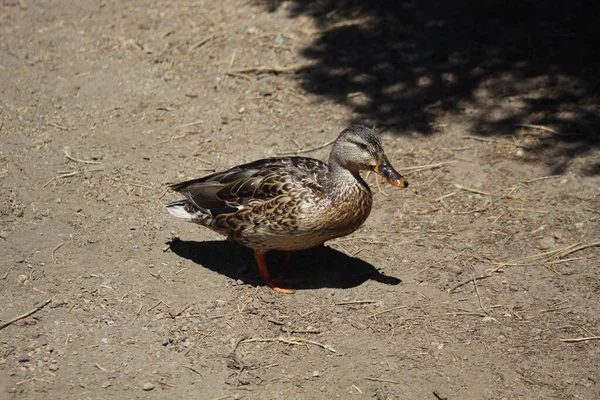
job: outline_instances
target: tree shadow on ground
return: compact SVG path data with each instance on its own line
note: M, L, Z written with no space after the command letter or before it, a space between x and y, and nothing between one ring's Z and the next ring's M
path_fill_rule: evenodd
M382 274L372 265L357 258L351 257L326 246L319 246L308 250L295 252L289 265L283 269L281 265L281 255L276 252L267 252L267 259L270 272L283 278L299 282L292 287L296 289L339 288L343 289L359 286L369 279L389 285L396 285L400 283L400 279ZM255 285L264 285L257 273L256 263L251 250L234 242L224 241L212 241L200 242L175 239L169 245L171 250L178 255L232 279Z
M308 15L316 21L319 31L314 42L303 50L303 55L314 62L314 66L300 71L298 76L304 89L332 99L353 109L356 122L375 124L397 133L434 134L442 129L435 121L440 116L459 116L468 121L465 133L484 135L509 135L524 131L535 140L529 151L539 159L555 164L555 173L562 173L571 159L599 146L600 110L598 96L600 89L600 25L597 21L600 5L593 0L576 0L568 2L549 2L538 0L481 1L471 0L444 1L440 0L415 1L351 0L290 0L290 17ZM262 0L271 11L285 3L276 0ZM583 172L591 175L598 174L599 164ZM541 125L553 131L523 125Z

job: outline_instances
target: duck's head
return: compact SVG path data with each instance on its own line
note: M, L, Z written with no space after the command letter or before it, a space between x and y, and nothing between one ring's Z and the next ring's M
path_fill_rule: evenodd
M381 140L373 130L361 125L349 127L342 132L336 140L333 145L330 157L330 163L334 163L354 173L363 170L371 170L382 176L384 180L394 186L405 188L408 184L407 180L393 168L384 151Z

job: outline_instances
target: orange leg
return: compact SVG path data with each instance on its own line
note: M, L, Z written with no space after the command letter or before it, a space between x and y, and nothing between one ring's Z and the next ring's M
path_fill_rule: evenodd
M290 263L292 256L292 252L290 251L285 251L284 254L283 262L283 266L288 266L289 262Z
M278 280L272 278L268 270L265 259L265 254L261 253L255 251L254 254L256 261L258 265L259 274L268 286L269 285L272 289L278 292L286 294L295 292L294 290L282 288L277 285Z

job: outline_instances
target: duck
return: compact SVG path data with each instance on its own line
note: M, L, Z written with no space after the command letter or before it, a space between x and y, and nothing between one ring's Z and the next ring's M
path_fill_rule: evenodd
M312 248L330 240L348 235L358 229L368 219L373 203L372 192L360 173L364 171L372 171L381 176L383 180L395 187L406 188L409 183L391 164L383 148L381 139L374 130L362 125L355 125L344 129L333 143L327 163L318 159L296 156L267 158L240 165L196 179L169 185L171 189L185 198L164 205L171 215L210 229L253 250L259 274L265 283L279 293L293 293L288 281L276 278L270 274L265 259L265 253L269 251L280 251L284 253L283 263L286 267L291 258L292 252Z

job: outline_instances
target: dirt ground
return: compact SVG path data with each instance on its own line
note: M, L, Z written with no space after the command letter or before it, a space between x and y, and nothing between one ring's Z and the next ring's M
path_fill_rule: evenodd
M517 12L502 2L441 1L399 2L391 9L384 2L300 1L0 0L0 397L4 399L315 399L338 398L414 399L599 399L600 393L600 168L597 42L590 38L596 2L569 2L567 11L536 1L519 1ZM356 122L379 127L390 160L410 181L409 189L399 190L369 177L375 206L367 223L354 234L296 254L285 274L302 280L295 294L279 295L261 283L251 251L210 231L172 218L162 205L176 198L164 185L252 160L291 152L326 160L329 142L345 127ZM270 254L272 265L280 255Z

